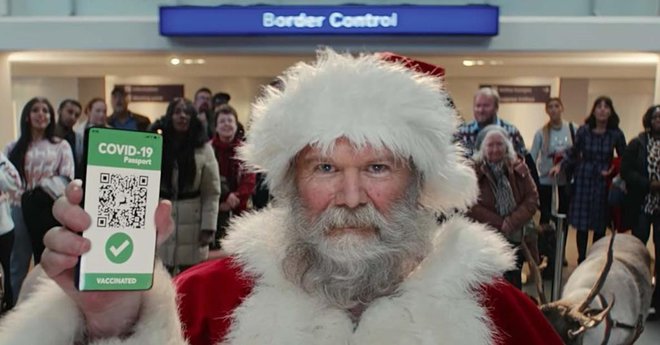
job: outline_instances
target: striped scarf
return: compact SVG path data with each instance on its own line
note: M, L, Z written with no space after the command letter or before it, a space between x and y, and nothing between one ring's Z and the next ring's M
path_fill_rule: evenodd
M660 180L660 140L656 139L655 140L650 134L648 138L647 151L648 152L647 159L649 181ZM644 208L644 212L651 215L660 212L660 195L657 193L653 193L649 192L645 199Z
M492 174L494 184L491 185L495 198L497 211L500 216L507 216L515 209L516 205L511 186L505 172L503 161L496 163L487 162L487 165Z

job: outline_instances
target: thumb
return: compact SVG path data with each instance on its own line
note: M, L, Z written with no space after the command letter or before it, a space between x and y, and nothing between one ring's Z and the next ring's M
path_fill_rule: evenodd
M157 235L157 246L160 246L172 233L174 229L174 223L171 215L172 205L169 200L161 200L158 205L155 212L155 220Z

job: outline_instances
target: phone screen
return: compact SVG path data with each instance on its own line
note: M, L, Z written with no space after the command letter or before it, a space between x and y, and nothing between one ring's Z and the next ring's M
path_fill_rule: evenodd
M94 127L88 129L85 137L84 194L83 207L91 218L91 227L82 234L91 241L91 250L80 257L77 269L77 286L80 291L121 290L146 290L152 287L156 244L156 234L154 215L159 198L162 150L162 136L153 133Z

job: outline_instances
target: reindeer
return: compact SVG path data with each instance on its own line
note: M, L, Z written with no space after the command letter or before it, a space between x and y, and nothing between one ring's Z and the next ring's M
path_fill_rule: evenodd
M548 304L545 300L540 273L534 261L529 260L532 271L536 279L540 302L540 309L567 345L575 345L607 344L614 345L633 344L643 331L653 291L650 267L650 255L645 245L634 236L626 234L614 234L608 240L607 236L593 244L587 258L574 271L567 281L560 300ZM529 249L522 245L525 256L529 254Z

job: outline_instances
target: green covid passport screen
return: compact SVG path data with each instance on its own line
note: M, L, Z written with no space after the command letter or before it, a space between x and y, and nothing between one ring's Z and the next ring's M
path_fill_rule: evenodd
M86 133L86 164L84 180L84 208L91 218L91 227L82 233L92 244L90 251L80 257L78 268L77 286L80 291L119 290L143 290L150 289L152 285L156 245L156 230L154 220L155 209L158 205L162 154L162 138L159 134L106 128L89 128Z

